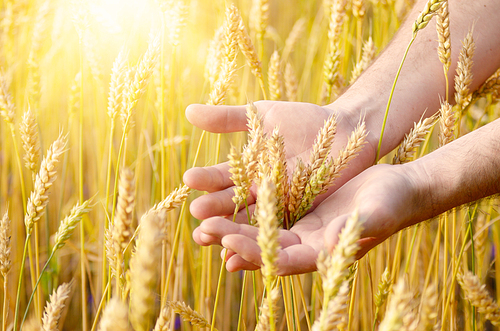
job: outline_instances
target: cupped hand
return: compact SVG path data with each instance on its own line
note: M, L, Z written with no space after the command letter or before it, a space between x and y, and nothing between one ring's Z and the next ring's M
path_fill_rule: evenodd
M299 221L289 230L281 230L280 235L281 247L279 251L278 264L279 275L285 275L309 272L316 270L316 259L320 251L325 248L332 250L338 241L338 236L349 216L357 207L359 214L359 219L364 221L363 230L359 243L361 247L357 257L361 256L396 232L428 217L421 210L423 196L422 191L421 177L411 164L394 166L382 164L374 166L366 170L351 180L331 195L309 214ZM221 245L228 250L226 267L228 271L253 270L260 268L261 263L260 250L256 240L259 228L244 224L240 224L221 217L213 217L204 221L193 233L194 240L201 245Z
M332 147L331 156L336 157L339 150L345 146L349 136L360 120L359 115L353 115L349 112L333 105L322 107L310 103L259 101L255 105L263 119L264 132L271 132L275 126L279 126L280 132L284 137L288 169L292 172L299 157L307 164L311 153L311 149L318 132L328 117L334 114L338 117L337 131L335 141ZM184 183L194 189L211 193L200 197L191 203L190 210L193 216L199 219L206 219L211 217L232 214L234 210L234 205L231 199L233 195L233 184L230 178L228 163L222 163L215 166L189 169L184 175ZM186 111L187 119L194 125L202 129L216 133L227 133L247 130L246 106L220 106L190 105ZM375 155L375 150L369 133L368 142L358 156L342 174L334 186L326 193L316 199L316 205L355 175L372 165ZM253 204L255 200L255 195L248 198L248 204Z

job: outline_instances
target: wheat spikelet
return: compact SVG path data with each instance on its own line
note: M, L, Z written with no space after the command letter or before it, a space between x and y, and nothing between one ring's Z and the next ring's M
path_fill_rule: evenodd
M38 132L38 127L35 116L29 107L28 109L24 114L20 126L20 130L22 142L25 153L24 159L26 167L33 173L33 179L35 179L35 175L37 170L37 166L40 158L40 144Z
M283 222L285 202L285 197L288 190L288 179L286 158L284 141L284 137L279 132L279 128L275 127L270 137L267 142L267 159L269 163L270 171L270 177L276 187L276 193L278 210L277 215L279 223L282 224Z
M135 253L132 258L130 264L130 279L131 283L130 294L130 320L135 330L140 331L144 331L149 330L152 321L155 296L153 292L157 282L158 276L158 262L161 256L160 247L161 240L159 238L161 233L159 223L159 219L166 216L153 213L141 221L141 229L137 243Z
M493 98L493 102L494 101L498 100L500 92L500 69L496 69L498 70L491 76L482 84L478 90L473 93L473 99L475 99L483 97L489 94L491 94Z
M169 307L166 307L162 309L154 327L153 331L165 331L169 330L170 324L170 316L171 312Z
M440 8L437 12L436 21L436 26L439 43L438 46L438 55L440 60L443 64L447 72L450 68L451 62L451 47L449 21L448 0L444 0Z
M438 294L437 289L435 285L431 285L427 287L422 298L422 307L420 319L418 326L418 330L425 331L432 331L434 326L436 325L435 320L437 317L438 298Z
M0 221L0 272L5 280L11 268L11 226L11 222L8 215L7 211L3 216Z
M306 18L301 18L296 21L291 30L286 40L285 41L285 45L283 49L282 55L282 59L285 61L287 60L290 54L294 49L298 41L302 35L305 29L306 22Z
M255 329L257 331L267 331L271 330L270 319L270 311L269 307L276 307L280 296L279 288L274 288L269 294L263 302L262 306L260 308L259 321ZM276 320L276 318L273 319Z
M320 130L313 145L313 149L309 159L310 164L308 168L308 172L309 176L318 170L321 165L323 164L329 153L334 140L337 128L337 119L336 115L331 115L325 122L323 127Z
M292 101L293 102L297 101L298 80L297 79L295 72L291 63L287 63L285 69L284 81L285 85L286 95L288 101Z
M272 279L276 276L277 268L276 264L278 256L279 244L279 235L277 213L277 194L276 187L270 179L264 179L261 184L258 190L257 197L256 218L259 225L259 232L257 238L257 243L261 249L261 256L263 265L261 271L264 277Z
M219 72L223 58L222 56L224 48L224 26L217 29L213 38L210 42L207 53L207 57L204 76L206 80L210 81L210 85L213 89L214 84L217 80L219 76Z
M8 90L8 85L6 79L2 73L0 73L0 114L8 125L12 128L14 124L15 110L15 106L12 100L12 97Z
M322 189L320 193L321 194L327 191L327 189L333 185L335 180L341 175L341 171L346 168L351 160L355 158L359 153L363 147L366 142L367 133L366 128L365 121L359 123L355 130L351 134L348 140L346 147L339 151L339 154L337 158L331 161L327 162L332 164L329 167L329 171L327 179L324 181Z
M45 331L58 331L58 323L64 307L65 307L64 302L69 296L71 288L72 283L64 283L57 288L50 296L50 303L47 303L42 320L42 329Z
M258 173L258 165L261 155L264 151L265 145L265 137L263 131L263 126L262 117L258 115L258 111L255 105L251 102L246 106L247 125L249 134L248 135L248 143L244 148L242 159L243 164L246 170L246 175L248 179L249 186L256 177Z
M125 124L128 119L130 124L126 127L127 131L132 127L130 120L132 120L133 111L137 103L145 92L151 76L157 63L160 52L160 39L158 34L151 36L147 50L137 66L133 80L125 87L125 91L124 101L125 105L122 119Z
M170 10L167 11L167 25L169 33L169 40L173 46L178 46L180 42L180 33L182 28L186 25L186 21L188 14L188 8L184 1L175 1L175 4L170 6Z
M25 224L28 234L31 234L34 223L38 221L45 211L45 208L48 202L48 191L53 184L56 178L56 169L60 156L64 151L66 144L67 137L61 133L57 139L49 148L46 155L42 161L39 172L36 177L34 187L28 200L27 211L25 217Z
M132 236L133 228L132 230L133 213L135 202L135 187L134 174L129 168L124 168L121 172L118 185L118 199L116 209L115 217L113 221L113 226L112 239L116 251L119 252L126 247Z
M464 291L466 299L470 301L471 305L475 306L479 312L485 315L486 319L490 320L493 325L498 326L500 325L500 308L495 300L493 300L486 289L486 285L482 285L477 275L472 274L470 271L465 271L461 276L459 273L458 279L459 283Z
M421 30L424 29L432 18L441 7L443 2L447 1L445 0L429 0L426 4L424 8L417 18L413 25L413 31L412 31L414 38L420 29Z
M238 30L238 44L240 49L246 58L247 62L251 69L253 74L258 78L262 78L262 65L259 59L256 51L249 34L244 24L243 20L240 15L239 19Z
M108 102L107 111L108 116L113 120L115 119L117 115L121 112L121 108L123 104L123 96L125 84L125 80L127 69L128 52L123 48L119 53L115 60L113 64L110 82Z
M470 100L468 98L470 85L472 81L473 77L472 71L473 61L473 57L475 49L475 44L473 38L473 31L471 30L467 35L462 43L462 48L460 52L459 59L457 66L455 80L455 100L460 109L464 109L466 105Z
M440 120L439 147L443 146L449 143L454 140L454 130L456 122L456 115L452 107L448 102L444 101L441 105L440 110Z
M71 210L69 215L64 218L61 222L59 227L55 235L55 244L53 248L54 251L64 246L65 242L69 239L73 232L76 227L81 220L84 214L88 213L91 209L89 206L92 200L86 200L81 204L77 203Z
M328 302L327 310L322 310L319 317L314 323L312 327L312 331L335 330L338 328L340 330L344 329L342 326L346 317L348 308L347 302L349 297L350 288L348 279L347 281L343 281L337 294L333 299Z
M410 304L412 298L412 294L408 291L402 278L396 283L393 294L389 302L386 315L384 319L381 323L379 329L381 331L387 331L392 330L396 331L403 330L410 330L406 328L407 324L404 320L406 316L411 313Z
M436 114L428 118L419 120L419 122L414 124L414 128L406 135L404 140L398 149L396 154L393 159L393 164L403 164L411 161L415 153L421 142L425 141L425 136L427 135L431 128L435 123L437 119L437 115Z
M276 101L281 100L282 94L282 90L283 80L280 67L281 67L281 60L278 51L274 51L271 57L268 71L268 75L270 95L270 99Z
M351 73L350 84L351 84L360 76L363 71L365 71L374 59L376 55L376 48L372 38L371 37L366 41L364 42L363 47L362 56L361 60L357 63Z
M302 160L298 158L296 167L293 173L287 198L288 199L287 206L288 211L292 215L296 213L300 205L304 192L307 181L306 169L304 164Z
M337 293L341 284L349 273L348 266L352 264L355 260L355 255L359 249L359 244L356 242L359 240L363 227L357 209L348 217L344 227L338 237L338 242L331 255L323 251L322 251L318 257L317 265L318 271L322 277L323 281L323 289L325 298L329 299Z
M97 331L127 331L131 330L129 325L128 316L128 310L126 305L121 301L117 298L112 298L106 306L103 313L102 318L100 322Z
M168 306L176 313L179 314L184 321L188 321L190 323L194 326L201 328L210 328L211 326L207 319L201 314L195 311L190 307L183 302L168 302Z

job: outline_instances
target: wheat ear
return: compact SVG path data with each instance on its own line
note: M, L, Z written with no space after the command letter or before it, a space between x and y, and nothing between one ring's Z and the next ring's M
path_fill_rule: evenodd
M99 324L98 331L127 331L131 330L128 319L128 310L126 305L122 301L117 298L112 298L107 305L103 313L102 318Z
M170 317L171 311L169 307L164 307L161 311L154 328L153 331L165 331L169 330L170 322Z
M285 41L285 45L283 49L282 56L283 61L287 61L291 52L293 51L297 43L301 37L304 32L305 28L306 22L305 18L299 18L294 24L286 40Z
M281 72L281 59L278 51L274 51L271 57L268 72L268 76L270 95L270 99L277 101L281 100L282 96L282 92L283 80Z
M118 197L115 217L113 224L112 240L116 251L119 252L126 247L132 236L132 219L135 202L135 187L134 174L129 168L124 168L121 173L118 185Z
M473 99L475 99L483 97L491 93L493 101L495 101L499 99L500 89L500 69L496 69L498 70L491 76L482 84L478 90L473 93Z
M482 285L477 275L472 274L470 271L465 271L463 275L459 275L458 279L459 283L464 291L466 299L470 301L472 305L476 307L480 313L485 315L486 319L490 320L492 324L496 326L500 326L500 308L497 303L497 302L492 299L490 295L486 289L486 285Z
M188 13L188 6L182 1L175 1L173 5L170 6L170 10L167 11L167 25L169 33L169 39L171 43L174 47L178 46L180 42L180 34L182 29L186 24Z
M255 331L271 331L273 326L271 323L271 316L270 307L277 307L278 302L280 297L280 293L278 288L275 288L270 291L268 295L263 302L262 306L260 308L259 321L256 326Z
M364 42L363 47L362 56L361 60L357 63L351 73L350 84L351 84L360 76L362 72L366 70L376 56L376 48L372 38L371 37L366 41Z
M310 156L308 172L309 176L318 170L325 161L329 153L334 140L337 128L337 119L336 115L331 115L325 122L323 127L321 128L313 145L313 148Z
M297 101L298 81L294 70L292 64L288 62L286 65L285 69L284 80L287 100L293 102Z
M288 179L286 158L284 141L284 137L279 132L279 128L275 127L270 137L267 141L268 159L270 170L270 177L276 187L276 195L278 208L277 213L278 221L280 225L283 223L285 202L285 196L288 191Z
M418 330L425 331L432 331L435 325L436 325L435 321L438 315L437 311L438 303L438 294L437 289L435 285L429 285L426 289L422 298L422 306L418 328Z
M424 8L417 18L413 25L412 31L414 37L418 32L426 27L428 23L436 13L441 7L443 2L445 2L445 0L429 0L426 4Z
M395 284L394 291L389 301L386 315L379 328L380 331L389 331L410 330L405 327L409 324L405 320L411 313L411 309L410 302L411 304L412 295L406 287L403 279L401 279Z
M130 320L135 330L140 331L148 331L152 322L153 312L152 308L154 304L155 297L153 292L157 282L158 274L158 262L161 256L160 247L161 247L159 219L166 216L157 215L156 213L152 213L141 221L142 225L135 251L130 263L130 279L131 283L130 296Z
M452 107L448 102L444 101L441 105L440 110L440 120L439 147L443 146L449 143L454 140L454 131L456 123L456 115Z
M297 159L297 163L294 171L292 175L292 179L290 184L290 188L287 196L288 202L287 201L288 210L290 214L295 214L300 206L301 201L304 193L305 187L307 183L307 177L305 165L301 159Z
M115 119L117 115L121 112L121 108L123 104L123 100L125 84L125 80L127 71L127 67L128 53L126 49L122 49L119 53L115 60L113 64L111 75L109 91L107 111L108 116L113 120Z
M64 307L65 307L64 302L69 296L71 288L72 283L64 283L57 288L50 296L50 303L47 303L42 320L42 329L45 331L58 331L58 323Z
M425 139L425 137L429 132L432 127L436 122L437 118L437 113L431 117L419 120L419 122L414 124L414 128L406 135L404 140L398 149L396 154L393 159L393 164L403 164L411 161L416 151L416 150Z
M219 76L220 69L223 58L222 56L224 48L224 26L222 26L216 30L214 36L210 42L207 52L207 57L205 67L204 75L205 79L210 82L210 87L213 88L214 84L217 80Z
M55 235L55 243L53 249L53 251L57 250L63 247L68 239L70 238L74 230L78 224L81 220L84 214L88 213L91 209L90 204L92 200L86 200L81 204L77 203L71 210L69 215L64 218L61 222L59 227Z
M11 222L7 211L3 216L0 221L0 272L5 280L11 268ZM3 294L6 295L6 293Z
M440 8L437 12L436 21L436 26L439 44L438 45L438 55L440 60L443 64L446 72L449 70L451 63L451 47L449 22L448 0L444 0Z
M13 126L14 124L15 110L15 106L12 100L12 95L9 93L8 86L6 79L3 74L0 73L0 114L9 126Z
M315 322L312 327L312 331L335 330L337 329L342 330L341 324L344 324L344 321L347 314L348 307L347 303L349 296L350 288L348 280L343 281L337 294L333 299L328 302L328 306L326 310L322 310L321 314ZM324 314L326 316L320 316Z
M175 313L179 314L184 321L188 321L190 323L194 326L201 328L210 328L211 326L207 319L201 314L195 311L190 307L183 302L168 302L168 305ZM218 329L213 329L216 330Z
M470 101L469 96L470 83L471 85L473 77L472 71L473 61L473 57L475 50L475 44L473 38L473 31L471 30L464 39L462 43L462 48L460 52L459 59L457 66L455 80L455 100L460 109L463 110Z
M240 49L244 55L250 68L251 68L252 72L257 78L262 79L262 65L260 61L257 53L251 39L249 34L244 24L243 20L240 15L239 19L238 30L238 44Z
M35 180L37 170L37 166L40 158L40 144L38 131L38 127L35 116L29 107L28 109L24 114L20 126L20 130L22 142L25 153L24 159L26 167L32 172L33 176L33 180Z
M242 161L246 169L248 180L248 184L251 185L251 182L255 180L258 174L258 164L265 147L265 138L263 130L263 126L262 117L258 113L256 106L252 103L249 103L246 108L247 124L249 134L248 135L248 142L244 149L242 157Z
M34 225L41 217L45 213L45 208L48 202L48 192L56 178L56 170L59 158L64 151L66 145L67 137L61 133L57 139L49 148L46 155L42 161L39 172L36 177L34 188L28 200L27 211L25 217L25 224L28 234L31 234Z

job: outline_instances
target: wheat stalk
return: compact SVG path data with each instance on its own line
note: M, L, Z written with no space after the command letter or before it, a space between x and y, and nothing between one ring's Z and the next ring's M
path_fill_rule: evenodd
M45 212L45 208L48 202L48 192L56 178L56 169L60 155L64 152L67 136L61 133L54 143L49 148L46 155L42 161L39 172L36 177L34 188L28 200L27 211L25 217L25 224L28 234L31 234L35 222L38 222L41 217Z
M42 329L45 331L58 331L58 323L64 307L65 307L64 302L69 296L72 284L70 283L64 283L57 288L50 296L50 303L47 303L42 320Z

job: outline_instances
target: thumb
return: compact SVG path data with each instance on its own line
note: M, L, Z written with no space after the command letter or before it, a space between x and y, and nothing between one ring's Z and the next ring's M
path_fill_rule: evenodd
M197 104L192 104L187 107L186 112L186 116L189 122L195 126L207 131L215 133L225 133L241 131L247 131L246 106L213 106Z

